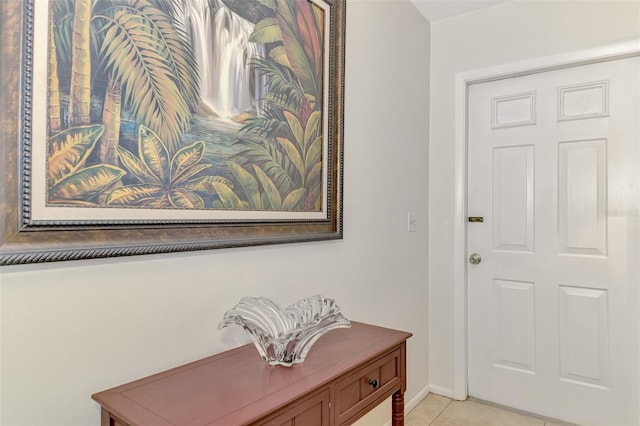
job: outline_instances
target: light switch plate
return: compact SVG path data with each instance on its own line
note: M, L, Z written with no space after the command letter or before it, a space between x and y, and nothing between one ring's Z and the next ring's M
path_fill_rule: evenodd
M408 212L408 232L417 232L417 220L416 216L414 212Z

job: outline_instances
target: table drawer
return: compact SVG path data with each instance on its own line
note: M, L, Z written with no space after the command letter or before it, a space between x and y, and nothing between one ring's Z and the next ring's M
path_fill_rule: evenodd
M336 384L335 413L337 424L342 424L360 412L378 404L396 391L400 389L401 385L400 374L401 376L400 365L401 359L400 350L396 350L373 361Z
M329 408L330 394L329 388L326 388L319 392L294 403L280 410L267 418L256 423L257 426L293 426L297 425L310 426L330 426L330 412Z

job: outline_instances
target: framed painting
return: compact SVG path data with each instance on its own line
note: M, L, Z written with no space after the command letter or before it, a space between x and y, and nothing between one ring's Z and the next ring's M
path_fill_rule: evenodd
M2 0L2 59L0 63L2 136L0 152L0 265L301 242L342 238L342 208L345 0Z

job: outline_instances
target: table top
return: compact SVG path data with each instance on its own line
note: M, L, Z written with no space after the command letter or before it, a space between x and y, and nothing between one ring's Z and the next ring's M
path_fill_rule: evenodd
M290 367L272 366L263 361L252 343L188 364L95 394L91 397L116 416L130 424L177 425L214 425L247 424L298 399L301 395L319 388L344 374L354 367L394 348L411 337L411 333L354 322L351 328L333 330L320 337L309 352L304 362Z

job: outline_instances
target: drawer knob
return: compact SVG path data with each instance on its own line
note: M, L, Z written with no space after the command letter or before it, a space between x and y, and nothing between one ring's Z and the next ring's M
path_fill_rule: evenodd
M378 381L375 379L371 379L367 382L375 389L376 389L378 385Z

